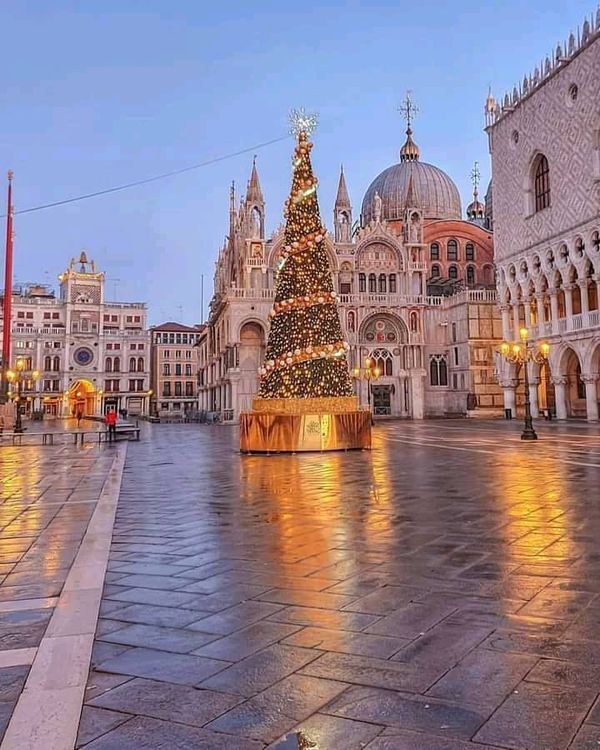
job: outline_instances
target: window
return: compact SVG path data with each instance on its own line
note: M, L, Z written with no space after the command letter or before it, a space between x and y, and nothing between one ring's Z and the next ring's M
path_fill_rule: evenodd
M143 391L144 389L144 380L142 379L137 379L136 383L137 389L137 391Z
M120 357L116 357L114 358L113 367L113 371L116 372L120 372Z
M44 370L49 372L52 368L52 360L50 356L46 356L44 359Z
M22 319L24 319L25 315L24 312L20 311L17 314L17 318Z
M112 359L111 357L107 357L105 361L105 371L108 372L112 372Z
M137 371L140 372L144 372L145 367L144 366L144 360L142 357L138 357L137 362Z
M134 357L130 357L129 362L129 372L135 372L136 370L136 358Z
M378 288L379 293L386 293L387 291L387 279L385 274L380 274L379 279L379 290Z
M134 380L129 380L129 391L135 391L136 389L136 381Z
M175 358L177 359L181 359L181 350L176 350L175 353Z
M535 212L538 212L550 206L550 191L549 168L548 159L543 155L539 155L535 169L534 184L535 206Z
M175 381L175 388L174 395L177 396L181 396L182 394L182 383L177 381L176 383Z
M55 371L59 371L60 369L60 357L58 356L54 356L53 361L53 370Z
M106 349L108 350L112 350L113 348L113 344L111 343L107 343L106 345Z
M192 375L192 371L191 364L186 364L185 367L185 374L186 376L190 376Z
M340 293L343 294L350 294L351 292L351 284L348 282L341 282L340 285Z
M49 320L51 318L51 314L48 312L44 312L43 316L44 320Z
M163 366L163 375L166 376L170 376L171 374L171 372L170 363L164 363Z
M171 386L170 382L165 382L163 385L163 397L170 397L171 395Z
M430 384L433 386L448 386L448 376L446 358L442 355L435 355L430 358Z
M175 375L177 376L181 376L182 372L182 368L181 364L177 363L175 366Z
M439 278L440 276L440 266L436 264L434 264L431 269L431 274L432 278Z
M191 350L186 350L185 354L185 358L188 359L192 359L192 354Z
M474 261L475 259L475 249L473 244L471 243L467 243L465 247L465 259L468 261Z
M369 277L369 292L372 293L376 293L377 291L377 282L375 274L370 274Z
M450 239L447 244L447 261L458 261L458 245L455 239Z
M52 313L52 319L57 320L55 319L59 319L59 313Z
M170 358L170 350L165 350L163 353L163 358L167 359Z
M454 347L454 365L457 366L458 366L459 362L459 352L458 347Z
M471 265L467 266L466 280L468 285L474 285L475 283L475 270L474 266Z
M186 397L192 397L193 395L193 383L189 382L186 382L185 387L185 393Z
M364 273L360 273L359 276L359 292L366 292L366 276Z
M137 345L136 343L132 343L130 346L130 350L134 351L137 350Z
M396 293L397 289L397 279L396 274L390 274L389 279L389 292L392 293Z
M453 322L451 328L452 342L456 342L457 338L457 327L456 322Z
M435 242L431 244L430 249L430 259L433 260L439 260L440 258L440 248L439 243Z
M452 279L456 280L458 277L458 270L457 266L453 265L451 265L448 270L448 274L450 279Z

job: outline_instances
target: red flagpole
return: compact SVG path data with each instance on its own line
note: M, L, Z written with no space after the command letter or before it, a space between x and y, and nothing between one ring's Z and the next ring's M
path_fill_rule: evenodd
M13 217L12 194L12 187L13 171L8 171L8 182L6 234L5 269L3 313L2 367L5 372L10 366L11 329L12 321L11 317L12 303L12 276L13 254Z

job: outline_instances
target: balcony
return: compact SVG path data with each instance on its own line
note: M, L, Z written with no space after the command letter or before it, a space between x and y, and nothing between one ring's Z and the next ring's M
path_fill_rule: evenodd
M275 293L275 289L257 289L251 288L245 289L232 287L227 292L227 296L236 299L252 299L269 301L274 299Z
M417 305L428 305L441 306L443 297L430 297L422 295L409 295L378 293L359 293L357 294L340 294L338 297L340 304L348 304L362 306L383 305L389 307L403 307Z

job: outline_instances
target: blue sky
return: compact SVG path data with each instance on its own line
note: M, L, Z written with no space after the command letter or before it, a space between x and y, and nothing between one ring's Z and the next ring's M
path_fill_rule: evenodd
M270 0L205 2L201 0L24 0L3 8L0 171L15 170L14 201L17 210L147 177L233 152L286 134L289 108L303 106L321 114L313 154L322 214L330 226L339 166L343 162L356 217L365 191L374 176L396 161L406 128L397 110L407 88L412 90L420 111L413 130L423 159L444 168L460 187L464 208L470 198L472 161L479 160L484 193L489 175L487 141L483 128L483 106L489 85L500 96L529 71L595 9L588 0L511 0L475 3L391 0L306 0L301 4ZM232 179L243 188L250 172L252 156L248 154L173 178L112 195L16 217L15 280L53 283L67 261L84 247L106 273L108 298L148 301L153 324L170 318L195 323L200 317L200 277L204 273L205 309L212 291L214 261L228 227L228 188ZM266 202L268 231L279 225L290 180L291 139L259 150L257 162Z

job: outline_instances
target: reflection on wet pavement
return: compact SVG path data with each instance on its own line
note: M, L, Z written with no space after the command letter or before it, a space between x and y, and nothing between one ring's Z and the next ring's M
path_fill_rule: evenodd
M0 739L2 738L28 675L32 656L24 663L15 657L23 658L24 650L34 653L42 639L103 487L113 456L94 447L14 447L0 443Z
M265 747L329 750L491 750L504 747L519 750L584 750L600 742L600 556L596 545L600 528L600 436L591 427L542 426L538 444L522 444L513 424L464 421L377 425L373 452L240 457L234 427L149 425L142 442L129 447L79 743L88 750L142 750L165 747L258 750Z

